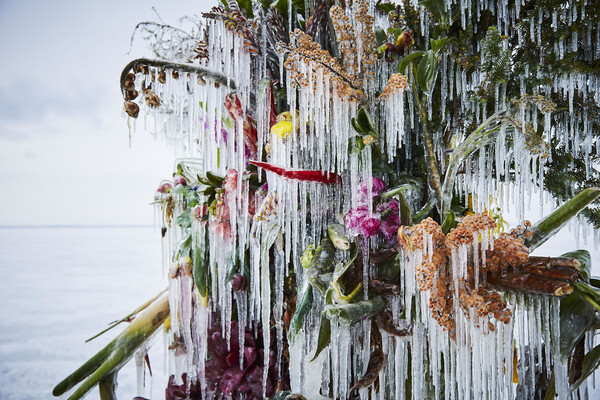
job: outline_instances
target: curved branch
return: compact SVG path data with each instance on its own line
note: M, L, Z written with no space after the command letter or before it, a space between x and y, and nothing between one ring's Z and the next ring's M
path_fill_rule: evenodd
M490 129L484 129L489 125L499 122L506 122L518 128L519 128L515 121L508 117L505 112L498 112L491 116L479 126L453 151L448 163L442 188L441 205L441 212L444 219L446 212L449 208L452 199L452 195L455 181L460 165L472 154L495 139L497 134L500 130L501 126L496 126Z
M194 64L178 63L163 60L159 60L144 58L138 58L128 63L123 70L120 77L120 88L123 95L125 94L125 82L128 74L131 70L136 68L141 65L145 65L160 68L166 68L182 72L195 73L200 76L209 78L221 84L228 86L232 89L236 88L235 83L225 75Z

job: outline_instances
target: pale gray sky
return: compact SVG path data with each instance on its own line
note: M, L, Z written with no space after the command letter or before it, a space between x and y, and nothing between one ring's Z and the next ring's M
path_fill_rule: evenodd
M128 130L121 111L122 103L118 79L123 66L132 59L150 54L142 41L127 55L131 33L138 22L159 19L152 9L153 5L164 21L173 25L184 15L199 15L210 8L216 1L106 1L93 3L77 1L0 1L0 135L0 225L97 224L152 224L153 212L149 205L159 181L170 176L173 166L172 152L153 139L140 122L133 138L133 148L128 148ZM574 233L566 229L538 250L538 254L557 255L576 248ZM540 217L537 211L528 216L534 222ZM591 249L594 239L590 237L586 247Z
M173 166L172 152L153 139L139 122L133 137L133 147L129 149L127 121L122 117L122 99L119 88L119 74L127 61L151 54L140 39L128 55L130 35L138 22L158 19L152 5L166 23L177 24L179 17L206 12L215 1L97 1L0 1L0 123L0 225L97 224L152 224L153 208L148 205L160 180L170 176Z

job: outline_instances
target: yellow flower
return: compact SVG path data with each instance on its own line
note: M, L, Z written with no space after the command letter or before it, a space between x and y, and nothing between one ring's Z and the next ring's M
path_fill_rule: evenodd
M370 145L374 143L374 139L373 136L369 135L363 139L363 143L366 145Z
M271 127L271 134L272 134L280 138L286 138L289 133L293 131L293 127L292 123L285 120L281 120L283 121L278 122Z
M292 116L290 112L286 111L277 115L276 120L278 122L286 121L288 122L292 122ZM298 117L298 112L296 112L296 117Z

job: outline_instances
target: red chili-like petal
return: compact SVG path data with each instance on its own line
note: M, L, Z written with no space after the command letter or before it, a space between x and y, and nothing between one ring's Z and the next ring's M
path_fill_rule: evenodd
M300 170L290 169L259 161L248 161L254 165L274 173L285 178L302 181L308 181L328 184L337 183L341 183L342 179L338 174L332 172L317 170Z

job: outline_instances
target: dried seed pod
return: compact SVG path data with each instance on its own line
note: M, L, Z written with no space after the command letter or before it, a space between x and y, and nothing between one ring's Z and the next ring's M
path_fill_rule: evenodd
M129 116L133 118L137 118L139 114L139 106L135 102L129 101L125 101L124 106L125 111Z
M125 91L125 100L130 101L136 99L138 95L139 94L137 90L133 89L134 90L129 90Z
M160 73L159 71L158 77L157 79L159 83L164 84L166 83L166 73L165 71L161 71Z
M126 79L124 83L124 87L127 89L134 89L135 85L134 81L129 79Z
M136 77L134 73L133 72L129 72L126 77L126 81L127 80L135 81L135 77Z
M175 79L179 79L179 75L178 71L174 70L172 72L172 78Z
M136 72L141 73L145 75L148 75L149 73L149 67L146 65L139 65Z
M144 91L145 99L147 106L151 107L152 108L157 108L160 104L160 100L156 94L152 92L150 88L149 88Z

